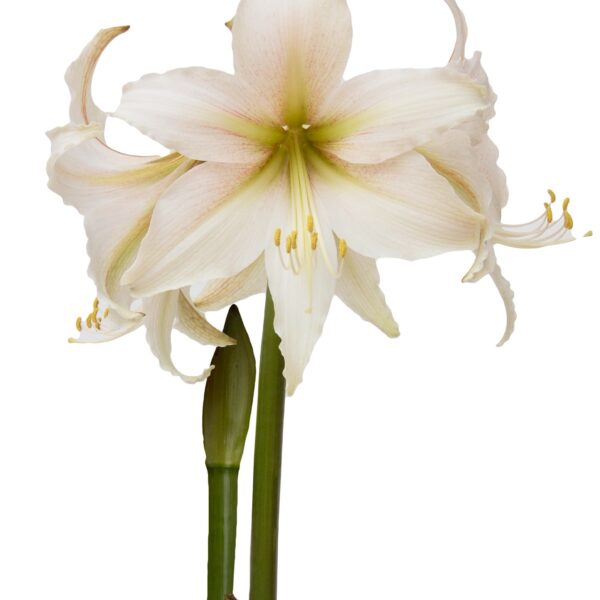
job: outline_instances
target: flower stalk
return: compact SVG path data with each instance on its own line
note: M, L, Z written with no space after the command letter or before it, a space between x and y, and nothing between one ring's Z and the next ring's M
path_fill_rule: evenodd
M203 411L203 428L209 491L208 581L208 600L222 600L233 592L237 525L238 475L249 425L255 384L256 368L253 350L238 309L235 305L230 308L223 330L238 342L235 346L217 349L213 358L214 371L206 384Z
M274 330L274 308L271 294L267 290L265 308L259 378L254 466L251 547L250 600L277 600L278 535L279 525L279 510L286 381L283 376L284 360L279 348L281 340Z

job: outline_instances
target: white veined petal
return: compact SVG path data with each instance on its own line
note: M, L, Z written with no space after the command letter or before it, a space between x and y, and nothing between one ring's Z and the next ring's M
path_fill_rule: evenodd
M271 101L271 113L278 122L296 126L311 122L319 105L341 82L351 48L352 36L351 16L345 0L242 0L234 19L232 31L235 72L238 76L258 90L261 96Z
M204 316L193 304L187 293L181 290L179 294L178 301L176 327L183 333L192 339L204 345L212 345L222 347L232 345L236 343L236 341L211 325Z
M245 269L232 277L209 281L205 284L199 284L191 286L190 293L194 306L201 311L216 311L256 294L265 292L267 285L264 258L262 255Z
M341 277L337 282L336 295L352 310L366 321L370 322L391 338L398 337L400 333L398 326L387 304L383 293L380 287L380 278L375 260L360 255L352 250L348 250L343 266Z
M115 115L165 146L197 160L236 163L255 162L266 157L273 145L282 140L284 132L280 126L269 119L260 108L262 100L252 88L233 76L219 71L195 67L175 70L162 74L151 74L125 86L121 103Z
M454 68L437 69L376 71L359 76L344 83L326 102L313 126L308 132L308 137L325 152L332 153L344 160L356 163L378 163L407 152L434 139L446 130L453 128L472 118L489 106L489 100L486 88Z
M263 252L271 205L281 200L284 194L282 172L286 157L278 152L268 163L259 166L207 163L198 166L178 180L161 198L154 211L149 231L143 242L135 264L126 272L122 281L138 297L150 296L162 291L187 287L199 281L232 277L250 265Z
M171 337L178 311L179 290L174 290L144 300L145 324L147 331L146 337L153 354L158 358L161 368L176 376L180 377L185 383L195 383L205 380L210 374L212 367L205 370L200 375L192 376L181 373L175 366L171 358L172 346Z
M414 151L378 165L356 165L329 161L314 154L310 155L313 182L315 193L327 211L335 234L347 241L349 247L361 254L372 258L393 257L414 260L456 250L473 250L479 247L481 231L484 219L459 198L450 184L433 169L424 157Z
M101 30L84 49L81 54L70 66L66 73L65 78L71 94L70 117L72 123L79 124L87 124L94 122L103 126L107 115L97 107L92 100L91 91L92 79L97 62L104 50L112 40L128 30L128 25Z
M506 312L506 324L505 331L502 338L498 344L499 347L503 346L510 338L514 332L517 315L514 302L514 293L508 281L503 275L500 268L494 259L493 258L494 266L490 271L490 275L503 301Z
M88 241L87 249L90 259L89 274L97 286L99 295L109 298L111 303L127 313L131 299L129 292L120 285L121 276L133 261L142 239L148 229L153 208L161 195L174 180L191 168L196 163L176 154L163 157L143 157L129 156L113 151L98 139L88 139L77 145L73 146L60 142L60 138L66 136L71 140L73 135L62 130L52 143L67 149L61 154L53 154L48 166L50 188L62 197L65 203L73 206L83 215Z
M276 247L272 239L265 252L265 259L269 288L273 299L275 311L275 330L281 339L280 348L285 361L284 376L286 380L288 395L292 395L302 380L304 370L310 359L314 346L321 334L335 290L336 276L332 269L337 270L337 251L333 235L326 220L326 214L317 207L319 226L319 248L314 252L305 246L306 238L299 234L297 251L301 261L306 249L310 257L310 262L304 261L297 274L289 263L290 256L280 247ZM294 218L289 201L276 204L271 222L271 231L280 228L284 231L291 231L294 226ZM324 259L323 252L328 254L329 266ZM283 266L286 260L289 267Z

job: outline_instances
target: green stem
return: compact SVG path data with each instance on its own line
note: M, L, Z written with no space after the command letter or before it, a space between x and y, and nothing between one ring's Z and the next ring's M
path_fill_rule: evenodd
M208 600L224 600L225 596L233 593L237 517L238 477L239 467L223 467L207 466L209 483L209 526L208 549Z
M267 289L265 308L259 379L255 448L252 517L250 592L250 600L277 600L277 569L279 510L285 395L285 380L283 376L284 361L279 349L280 339L274 331L274 309L271 294Z

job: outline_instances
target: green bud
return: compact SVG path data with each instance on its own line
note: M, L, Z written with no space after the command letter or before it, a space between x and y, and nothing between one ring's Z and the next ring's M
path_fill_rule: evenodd
M256 376L256 363L251 343L238 308L232 305L227 316L223 332L238 341L236 345L216 349L212 362L214 368L205 387L203 414L203 431L207 467L239 467L243 452L250 421Z

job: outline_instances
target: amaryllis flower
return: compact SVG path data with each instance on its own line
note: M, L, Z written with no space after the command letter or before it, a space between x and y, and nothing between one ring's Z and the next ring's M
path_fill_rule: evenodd
M448 66L469 76L487 88L492 104L487 111L480 112L475 118L445 132L419 149L436 171L450 182L456 192L471 208L484 217L476 261L464 278L466 282L480 281L485 275L490 275L501 294L507 311L507 323L505 332L499 345L504 344L513 333L516 317L512 291L509 282L504 278L496 260L494 244L527 249L544 247L573 241L573 219L569 211L570 199L566 199L556 207L557 195L551 190L539 216L531 222L518 225L506 225L501 222L501 212L508 200L508 191L505 174L497 165L498 151L488 134L488 122L494 115L493 103L496 99L480 61L481 55L477 52L470 60L465 58L467 27L464 16L454 0L445 0L451 9L454 16L457 30L457 42ZM557 207L561 213L556 218Z
M333 295L338 294L351 308L392 336L399 332L379 289L375 259L383 256L417 260L449 251L478 248L486 225L485 215L467 203L418 149L491 109L489 89L457 68L376 71L345 81L343 76L352 40L351 18L345 0L242 0L232 24L235 75L196 66L147 77L126 86L116 115L194 164L161 191L134 263L119 281L135 295L142 298L196 284L202 290L211 282L233 279L243 288L244 272L262 261L275 305L275 327L280 337L289 393L296 388L322 329ZM93 165L102 170L101 157Z
M175 153L162 157L141 157L125 155L109 148L102 139L106 115L96 107L91 98L92 75L100 55L109 42L128 28L123 27L101 31L84 50L67 72L66 79L71 93L70 124L49 132L52 143L52 153L48 166L50 188L62 196L66 203L74 206L84 215L90 260L89 273L97 287L98 294L88 315L75 319L79 338L70 340L84 343L110 341L145 325L149 344L163 368L191 383L204 380L210 372L210 368L195 376L184 375L176 369L171 359L171 331L176 327L193 339L202 343L222 346L234 343L232 339L210 325L192 302L186 289L170 290L149 298L133 299L127 289L120 284L121 275L134 259L141 240L146 233L154 206L162 193L179 177L194 167L198 163ZM217 288L212 295L219 299Z

